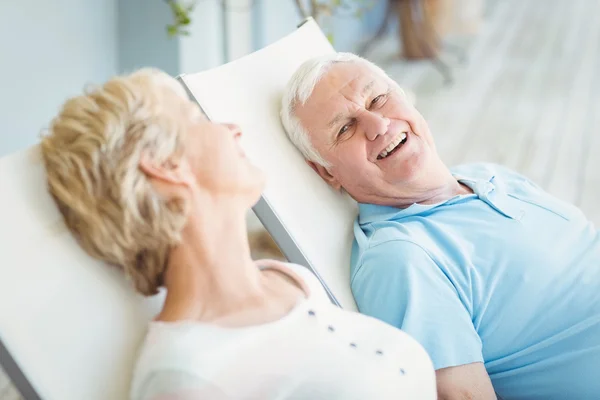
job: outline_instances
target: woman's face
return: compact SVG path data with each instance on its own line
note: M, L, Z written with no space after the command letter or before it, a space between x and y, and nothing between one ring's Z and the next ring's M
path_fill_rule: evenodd
M179 106L184 112L184 117L189 123L184 139L184 155L190 167L190 171L193 175L199 187L216 195L221 194L247 197L252 205L257 201L264 188L264 174L255 166L247 158L240 144L242 132L237 125L226 123L217 123L209 121L202 113L197 105L191 101L178 96L179 100Z

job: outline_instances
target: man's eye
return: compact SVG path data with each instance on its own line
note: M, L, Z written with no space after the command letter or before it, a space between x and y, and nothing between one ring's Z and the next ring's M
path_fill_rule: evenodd
M381 94L383 95L379 95L372 100L370 106L371 107L372 107L378 103L381 103L385 95Z
M351 124L350 123L345 125L340 129L340 131L338 132L338 136L343 134L350 129Z

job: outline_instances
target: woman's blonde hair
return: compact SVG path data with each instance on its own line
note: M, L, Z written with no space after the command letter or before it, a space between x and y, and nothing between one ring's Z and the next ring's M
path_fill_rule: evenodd
M51 123L47 134L42 138L41 146L49 190L58 206L66 224L86 252L96 258L122 268L137 290L145 295L154 295L163 284L163 276L172 247L178 243L186 218L185 208L181 199L165 199L158 195L147 176L138 168L142 153L158 164L181 156L185 131L184 122L165 111L161 95L168 88L186 97L182 87L168 75L155 69L143 69L132 74L113 78L100 87L68 100Z

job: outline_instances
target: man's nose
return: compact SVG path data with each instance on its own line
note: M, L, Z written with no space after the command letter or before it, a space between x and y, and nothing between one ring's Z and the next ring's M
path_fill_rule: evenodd
M376 139L379 135L383 135L387 133L390 122L389 119L379 114L368 111L366 111L363 115L362 121L364 125L363 129L368 140L372 141Z

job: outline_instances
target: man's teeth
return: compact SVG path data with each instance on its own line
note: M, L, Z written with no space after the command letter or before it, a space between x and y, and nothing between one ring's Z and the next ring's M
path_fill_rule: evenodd
M407 135L407 133L406 132L402 132L402 133L381 152L378 157L380 159L384 158L391 152L402 142L406 139Z

